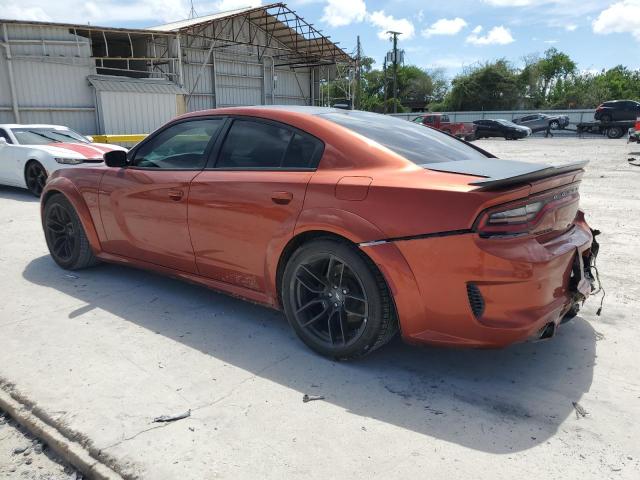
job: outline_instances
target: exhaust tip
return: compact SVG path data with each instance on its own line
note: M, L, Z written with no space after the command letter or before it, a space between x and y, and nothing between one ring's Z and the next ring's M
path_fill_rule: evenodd
M542 328L539 336L539 340L543 340L552 338L553 337L555 333L556 327L555 323L551 322L549 322L546 326Z

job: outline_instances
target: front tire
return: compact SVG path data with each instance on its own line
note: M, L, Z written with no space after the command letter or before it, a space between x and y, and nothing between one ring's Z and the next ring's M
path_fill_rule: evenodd
M47 245L53 259L60 267L70 270L76 270L96 265L98 261L92 250L83 227L73 206L62 194L55 194L47 200L44 210L43 224Z
M25 170L25 181L28 189L35 197L40 197L46 183L47 177L47 173L43 166L38 161L32 160L27 163Z
M298 336L308 347L325 356L337 359L351 359L364 356L387 343L398 330L392 300L386 282L374 264L355 247L348 243L332 239L321 239L304 244L290 257L284 272L281 288L284 310L290 324Z
M556 120L552 121L549 124L550 129L555 130L559 129L560 126L558 121Z

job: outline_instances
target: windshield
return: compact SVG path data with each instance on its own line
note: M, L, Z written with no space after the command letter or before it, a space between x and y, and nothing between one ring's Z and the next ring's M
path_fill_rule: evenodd
M78 133L68 129L60 129L41 127L21 127L19 128L13 128L12 131L19 144L26 145L44 145L54 143L89 143L87 139Z
M386 147L394 152L419 165L433 163L488 158L479 151L459 140L430 128L425 127L412 122L385 115L359 111L345 111L318 114L322 117L368 138Z

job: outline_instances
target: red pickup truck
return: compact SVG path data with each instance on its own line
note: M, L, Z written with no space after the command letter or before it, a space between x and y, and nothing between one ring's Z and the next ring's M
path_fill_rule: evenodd
M468 122L451 122L448 115L440 113L428 113L415 117L412 121L444 132L464 139L470 141L475 139L476 126L472 123Z

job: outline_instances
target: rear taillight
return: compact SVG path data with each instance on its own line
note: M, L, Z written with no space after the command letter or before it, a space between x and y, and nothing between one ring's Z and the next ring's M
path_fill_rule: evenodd
M531 234L541 234L554 230L568 227L577 214L579 198L578 185L555 190L543 194L530 197L526 199L489 208L480 214L474 225L474 230L484 237L509 236L517 236Z

